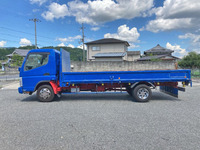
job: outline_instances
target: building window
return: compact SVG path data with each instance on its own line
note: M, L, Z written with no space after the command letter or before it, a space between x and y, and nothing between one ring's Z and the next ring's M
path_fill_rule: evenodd
M100 51L100 47L98 46L93 46L92 49L94 51Z

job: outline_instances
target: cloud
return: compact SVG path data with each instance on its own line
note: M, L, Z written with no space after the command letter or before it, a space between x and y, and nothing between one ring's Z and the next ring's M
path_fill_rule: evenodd
M147 23L146 30L151 31L156 33L162 31L172 30L179 29L184 29L191 28L193 25L190 18L174 19L164 19L160 18L162 19L151 20L148 24Z
M31 5L32 4L36 4L35 3L40 5L40 6L44 3L48 1L49 0L30 0Z
M4 47L7 42L8 41L0 41L0 47Z
M200 1L194 0L165 0L164 3L163 7L158 7L156 13L156 14L158 17L167 18L172 18L170 19L179 18L199 18L200 16L200 8L199 10L200 5Z
M72 42L78 39L80 40L82 38L81 35L76 35L78 36L64 38L58 38L55 40L59 40L59 41L64 43L68 42Z
M97 31L101 28L99 27L92 27L91 30L93 31Z
M187 33L183 35L179 35L179 38L182 39L190 39L194 45L196 42L196 44L199 43L200 45L200 35L195 34L191 33Z
M20 46L23 46L32 45L31 41L25 38L20 39L20 43L19 41Z
M65 44L63 43L61 43L56 46L60 47L65 47Z
M66 4L61 5L57 3L54 2L50 4L49 9L49 10L42 13L42 15L45 19L49 21L53 21L55 19L62 18L66 16L73 16L75 17L77 22L81 23L85 23L95 25L102 23L113 21L119 19L132 19L136 17L142 16L149 10L153 7L153 0L96 0L92 1L90 0L85 3L79 0L73 0L75 1L68 2L68 8ZM59 10L59 15L56 15L56 10Z
M138 42L138 39L140 35L140 33L138 33L137 28L134 27L130 29L126 24L119 26L118 29L117 33L112 33L114 34L109 33L105 34L104 37L105 38L114 38L130 42Z
M83 49L83 45L79 45L79 46L76 47L82 49Z
M140 47L139 45L136 45L132 43L129 43L130 47L129 45L129 49L132 49Z
M53 21L55 19L64 18L65 16L69 16L69 13L68 8L66 4L61 5L57 3L54 2L52 3L48 6L48 11L46 11L42 13L42 17L48 21Z
M75 46L71 44L68 44L67 47L75 48Z
M65 47L67 46L63 43L58 44L57 46L61 47ZM67 47L69 47L74 48L75 46L71 44L68 44Z
M83 45L79 45L79 46L76 47L82 49L83 49ZM85 44L84 50L87 50L87 46Z
M200 25L200 1L194 0L165 0L163 5L162 7L154 8L153 8L151 13L156 15L156 19L154 20L149 21L149 22L144 29L148 30L149 31L156 32L172 30L194 30L199 29Z
M38 12L41 10L39 9L33 9L32 12L35 12L33 13Z
M187 55L188 51L187 53L186 49L181 48L180 45L172 45L168 42L166 45L166 48L169 49L174 50L173 56L174 55L181 58L186 55Z
M76 40L80 40L82 38L81 35L76 35L78 36L64 38L58 38L55 40L62 42L57 46L65 47L66 45L65 44L69 42L72 42ZM68 44L67 47L75 48L75 46L71 44Z
M153 0L115 0L117 1L111 0L99 0L89 1L86 3L84 3L78 0L76 0L68 3L70 10L75 17L76 17L76 21L80 23L96 24L103 23L119 19L132 19L139 16L142 16L145 12L153 7Z
M189 39L190 41L190 49L193 51L197 51L195 52L200 53L200 35L199 34L187 33L183 35L179 35L179 39Z

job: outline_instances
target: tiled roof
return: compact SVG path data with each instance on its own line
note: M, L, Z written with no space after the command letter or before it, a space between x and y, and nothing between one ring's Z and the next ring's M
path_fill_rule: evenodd
M89 45L87 44L105 44L118 43L124 43L128 46L130 46L128 42L126 41L121 40L112 38L106 38L98 40L85 43L85 44Z
M154 59L160 59L164 57L174 58L175 59L180 59L178 57L166 55L156 55L154 56L147 56L137 59L137 61L146 61Z
M162 47L158 44L157 46L150 49L144 52L145 53L170 53L175 52L173 50L167 49L163 47Z
M98 53L93 56L95 57L122 57L126 55L126 53Z
M140 55L140 51L127 51L127 54L130 55Z
M25 57L30 50L22 49L15 49L12 54L7 55L9 58L9 56L13 56L13 54L17 54L21 56Z
M27 54L30 50L18 49L17 49L12 53L15 53L22 56L26 56Z

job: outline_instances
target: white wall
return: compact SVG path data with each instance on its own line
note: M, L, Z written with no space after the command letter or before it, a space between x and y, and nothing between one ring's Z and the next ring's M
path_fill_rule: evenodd
M121 57L114 57L116 58L111 57L107 57L101 58L103 57L99 58L96 58L95 61L104 61L102 62L107 61L123 61Z
M140 58L140 55L128 55L127 57L127 61L135 61Z
M91 44L87 45L88 55L88 60L95 59L94 57L91 57L98 53L108 53L113 52L111 53L116 52L126 52L126 48L127 49L125 44L123 43L118 43L114 44ZM101 50L97 51L92 50L93 45L94 46L98 46L101 48L99 49Z
M160 62L142 61L137 62L129 61L123 61L119 62L107 61L89 61L87 62L71 62L71 65L73 65L73 69L70 70L73 72L81 72L98 71L126 71L143 70L170 70L175 69L175 63L171 61L158 61Z

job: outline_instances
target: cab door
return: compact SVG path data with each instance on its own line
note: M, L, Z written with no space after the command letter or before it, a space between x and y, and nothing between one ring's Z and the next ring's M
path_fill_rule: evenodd
M53 79L51 78L55 76L55 75L52 71L51 67L55 67L50 65L52 64L49 63L52 56L51 56L49 52L36 52L34 53L29 53L29 54L26 59L25 63L23 64L22 69L23 70L21 73L23 84L23 91L34 91L35 87L39 82L44 81L49 81Z

